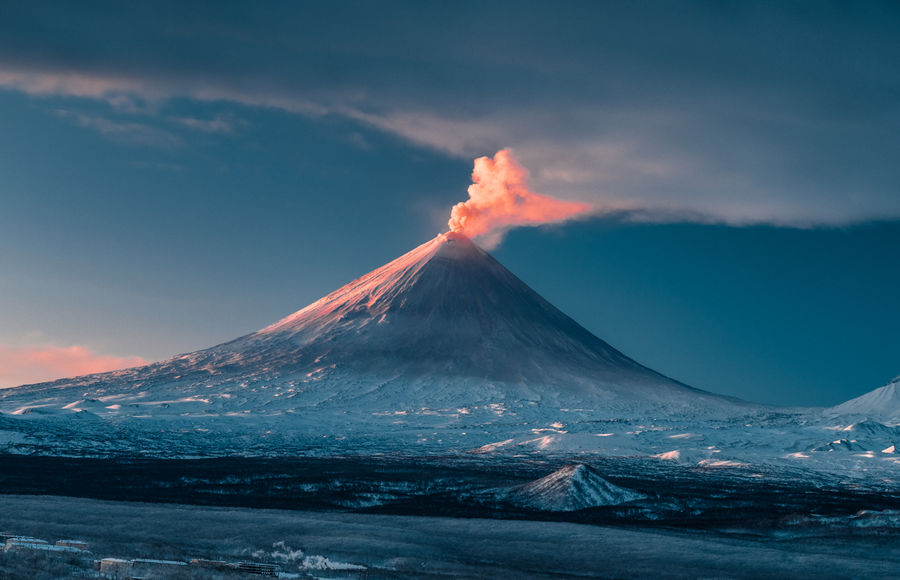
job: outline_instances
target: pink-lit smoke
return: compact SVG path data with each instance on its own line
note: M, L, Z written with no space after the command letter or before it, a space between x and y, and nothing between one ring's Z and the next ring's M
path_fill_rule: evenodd
M26 347L16 347L0 346L0 388L9 387L69 377L102 372L143 365L147 362L140 357L119 357L97 354L83 346L58 347L54 346Z
M590 204L561 200L533 192L527 187L528 171L516 161L509 150L503 148L491 158L486 156L475 159L472 176L473 184L468 187L469 199L454 206L448 223L451 231L475 238L484 246L489 249L499 244L505 232L514 227L539 225L567 220L592 209Z

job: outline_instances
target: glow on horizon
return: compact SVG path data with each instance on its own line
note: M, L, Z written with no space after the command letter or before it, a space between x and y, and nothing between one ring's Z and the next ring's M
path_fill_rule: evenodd
M49 346L36 346L14 347L0 345L0 388L8 388L58 379L116 370L144 365L149 361L137 356L122 357L99 354L84 346L75 345L67 347Z

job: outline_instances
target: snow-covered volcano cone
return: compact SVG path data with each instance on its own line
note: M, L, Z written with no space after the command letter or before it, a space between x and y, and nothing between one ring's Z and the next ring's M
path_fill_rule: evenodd
M212 418L277 417L282 429L321 425L327 415L340 415L336 422L328 420L327 429L348 429L381 418L387 428L401 420L383 418L405 413L408 426L414 424L413 416L441 410L447 420L463 421L473 409L490 410L488 421L504 423L554 416L563 408L580 410L591 416L656 416L669 413L705 413L741 407L736 402L685 386L631 360L551 305L468 238L458 233L445 233L266 328L224 344L142 367L0 391L0 410L9 412L35 408L45 415L81 411L121 421L128 417L169 416L194 423Z
M874 419L889 425L900 426L900 375L887 384L881 387L826 410L826 414L833 415L843 415Z
M412 404L466 404L484 388L495 388L495 395L538 400L562 397L580 400L599 395L596 385L632 385L638 392L642 387L663 386L682 392L687 389L635 363L573 321L534 292L487 253L460 234L448 233L440 236L269 327L219 348L266 362L270 368L287 369L316 362L314 372L327 375L331 369L352 370L357 376L380 375L411 386L425 380L434 386L408 402Z
M572 464L564 467L545 477L509 490L506 500L530 508L549 511L572 511L603 506L616 505L645 498L641 493L609 483L593 468L584 464Z

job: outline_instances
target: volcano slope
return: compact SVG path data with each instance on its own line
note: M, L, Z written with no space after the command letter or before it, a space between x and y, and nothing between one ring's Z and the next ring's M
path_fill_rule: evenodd
M144 452L223 454L249 451L271 454L328 447L461 450L481 448L523 436L540 435L537 447L547 447L554 436L570 432L566 425L612 421L649 421L661 418L700 420L753 414L759 407L685 386L635 362L563 314L466 237L447 232L262 330L214 347L140 367L0 391L0 429L8 449L90 449L98 452L140 450Z
M574 455L650 456L680 464L743 469L759 463L776 463L863 477L875 470L896 470L900 428L883 424L887 386L848 404L828 409L782 409L751 404L691 388L640 365L597 337L550 304L469 239L451 232L441 235L264 329L220 345L133 369L0 390L0 452L59 454L137 454L157 456L295 455L382 452L417 454L475 453L482 457L528 453Z

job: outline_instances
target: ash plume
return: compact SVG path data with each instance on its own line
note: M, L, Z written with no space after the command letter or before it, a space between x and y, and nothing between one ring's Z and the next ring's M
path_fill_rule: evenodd
M488 249L496 247L510 228L525 226L533 226L564 221L592 210L591 204L561 200L531 191L527 185L528 171L519 164L508 149L500 149L493 158L486 156L475 159L472 177L473 183L468 188L469 199L453 206L448 224L451 231L478 239L479 243Z

